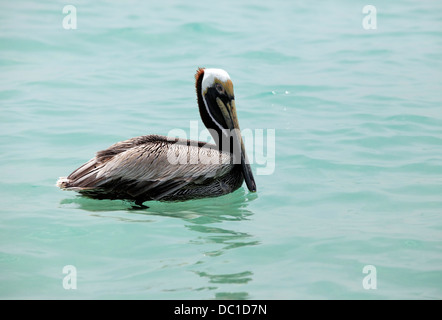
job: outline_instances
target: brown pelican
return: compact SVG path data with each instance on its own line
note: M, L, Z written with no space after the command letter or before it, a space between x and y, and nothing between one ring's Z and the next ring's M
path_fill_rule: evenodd
M247 157L238 122L232 81L225 70L199 68L195 76L198 107L203 122L215 140L215 144L155 135L141 136L117 143L104 150L97 152L96 156L73 172L66 178L62 177L57 182L57 186L63 189L76 191L85 196L97 199L123 199L133 201L143 208L142 202L150 200L169 201L180 201L199 198L220 196L237 190L244 181L251 192L256 192L256 185Z

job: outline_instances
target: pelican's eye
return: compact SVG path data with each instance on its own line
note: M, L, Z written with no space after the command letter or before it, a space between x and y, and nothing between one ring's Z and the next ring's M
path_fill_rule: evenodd
M223 86L219 83L215 83L215 87L218 93L221 94L225 94L225 90Z

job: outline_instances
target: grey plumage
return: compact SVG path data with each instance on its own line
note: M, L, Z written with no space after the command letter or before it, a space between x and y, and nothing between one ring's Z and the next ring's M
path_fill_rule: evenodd
M218 151L215 145L211 144L156 135L147 135L116 143L107 149L98 152L95 157L69 175L67 178L60 178L57 183L60 188L77 191L86 196L98 199L124 199L133 200L140 204L147 200L176 201L194 199L212 196L218 196L232 192L240 187L244 179L239 165L232 164L232 154Z

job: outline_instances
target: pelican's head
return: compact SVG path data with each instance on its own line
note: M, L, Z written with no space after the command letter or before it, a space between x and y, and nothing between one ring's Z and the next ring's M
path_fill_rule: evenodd
M203 68L199 68L195 76L198 102L201 118L205 125L211 132L217 144L221 147L221 141L230 141L232 137L233 145L230 150L238 150L241 154L241 162L242 170L248 189L254 193L256 190L256 185L246 153L243 141L240 133L240 129L236 111L233 84L227 72L221 69ZM214 137L213 129L218 134Z

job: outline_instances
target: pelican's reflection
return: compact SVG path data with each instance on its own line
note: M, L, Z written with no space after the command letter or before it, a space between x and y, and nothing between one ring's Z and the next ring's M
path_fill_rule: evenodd
M94 200L79 198L62 201L62 205L74 205L90 212L95 216L116 218L120 220L136 222L151 222L157 216L178 218L185 221L184 227L193 232L188 244L200 246L202 254L200 259L193 264L190 271L202 278L207 279L208 285L204 289L214 291L214 299L248 299L249 295L244 290L244 285L253 280L253 273L248 267L225 258L221 261L220 257L239 248L258 245L260 243L253 234L243 231L244 224L238 223L249 219L253 214L248 208L250 202L257 198L257 194L246 193L242 188L235 192L221 197L174 203L151 202L146 204L151 208L147 209L133 210L131 203L101 200ZM117 211L130 212L129 219L127 214L112 214L112 210ZM231 289L237 285L243 289L236 293ZM233 272L226 274L225 269L226 263ZM191 290L201 290L200 286Z

